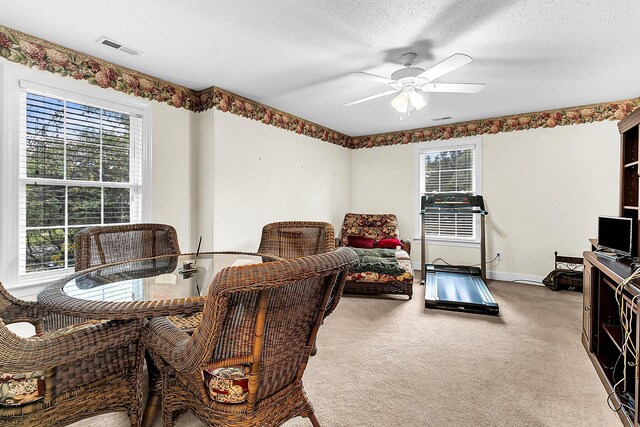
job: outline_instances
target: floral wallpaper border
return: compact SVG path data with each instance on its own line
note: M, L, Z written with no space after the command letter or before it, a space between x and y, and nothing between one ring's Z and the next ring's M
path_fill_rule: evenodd
M247 118L260 121L265 124L277 127L341 146L346 148L350 148L351 137L331 129L281 111L217 87L213 87L196 93L198 111L205 111L212 108L225 112L229 112Z
M350 148L355 149L414 143L472 136L541 128L547 128L608 120L621 120L634 110L640 106L640 97L632 99L558 109L485 119L400 131L356 137L351 137Z
M255 120L273 126L351 149L365 148L422 142L529 129L546 128L607 120L621 120L640 105L640 97L632 99L486 119L379 134L352 137L222 89L215 87L197 91L138 72L21 32L4 26L0 25L0 56L12 62L80 80L86 80L91 84L147 99L166 103L175 107L200 112L213 108Z
M78 52L0 25L0 55L10 61L32 68L36 68L63 76L69 76L79 80L85 80L92 84L105 88L112 88L120 92L192 110L194 109L193 90L123 67L119 66L86 54Z

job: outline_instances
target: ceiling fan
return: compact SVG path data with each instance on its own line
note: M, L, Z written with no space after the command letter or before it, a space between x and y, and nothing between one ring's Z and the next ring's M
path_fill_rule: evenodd
M353 75L389 85L393 88L384 92L347 103L345 106L351 106L396 93L400 93L391 100L391 106L397 111L404 114L414 110L419 111L428 103L417 91L428 92L473 93L480 92L486 86L482 83L433 83L434 80L471 62L472 58L467 55L459 53L454 54L426 70L412 65L417 55L413 53L406 53L400 57L405 67L396 71L391 75L391 79L385 77L363 72L353 73Z

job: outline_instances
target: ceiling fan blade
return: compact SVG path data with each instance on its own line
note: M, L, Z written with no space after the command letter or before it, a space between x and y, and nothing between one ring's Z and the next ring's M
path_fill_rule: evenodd
M344 104L344 106L351 106L371 100L389 95L400 91L400 89L394 89L387 91L374 95Z
M363 78L373 81L385 84L392 84L397 82L395 81L385 77L372 74L364 72L354 72L356 73L351 73L352 76Z
M425 78L429 81L432 81L465 65L471 62L472 58L469 56L464 54L456 53L418 75L417 77Z
M420 89L425 92L438 92L461 93L477 93L483 90L486 84L480 83L428 83L421 86Z

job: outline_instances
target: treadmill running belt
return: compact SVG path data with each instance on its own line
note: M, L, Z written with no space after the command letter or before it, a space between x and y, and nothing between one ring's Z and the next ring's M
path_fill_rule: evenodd
M470 275L441 272L436 275L437 283L437 295L440 300L451 301L474 303L480 303L484 300L481 294L480 294L478 286L475 284L474 277Z
M441 270L436 272L429 272L425 278L425 308L438 308L452 310L458 310L488 314L499 315L499 307L481 277L477 275L461 273L453 273Z

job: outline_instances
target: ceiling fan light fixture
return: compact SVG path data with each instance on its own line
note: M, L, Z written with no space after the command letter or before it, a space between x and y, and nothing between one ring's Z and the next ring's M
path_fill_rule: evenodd
M427 103L423 97L415 91L415 88L410 90L405 90L401 91L398 95L391 100L391 106L397 111L402 114L408 113L414 110L418 111L425 107Z
M397 111L402 114L408 113L411 107L409 93L404 91L403 91L391 100L391 106Z
M409 93L409 99L414 108L418 111L420 110L427 105L427 103L425 99L419 94L414 90Z

